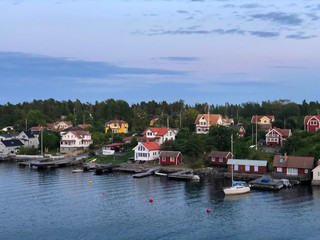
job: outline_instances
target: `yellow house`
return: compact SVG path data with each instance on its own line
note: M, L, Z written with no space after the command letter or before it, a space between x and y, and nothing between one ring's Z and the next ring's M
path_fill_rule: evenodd
M251 123L256 123L260 125L268 125L273 124L271 123L275 121L275 120L274 116L262 116L254 115L252 118Z
M105 128L105 132L106 134L108 130L111 129L113 133L127 133L128 131L128 123L122 120L114 119L116 120L111 120L107 122L106 121Z

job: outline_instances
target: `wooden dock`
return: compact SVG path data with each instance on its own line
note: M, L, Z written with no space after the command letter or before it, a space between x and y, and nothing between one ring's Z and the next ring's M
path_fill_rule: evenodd
M265 178L262 177L260 178L258 178L249 182L251 188L254 189L271 190L279 190L283 188L283 183L282 183L279 181L273 179L269 179L269 182L264 182L260 181Z
M48 160L38 161L29 161L30 168L31 167L35 167L39 169L50 168L55 168L68 166L72 165L72 161L73 162L71 158L67 158L67 159L54 160L46 159Z
M193 172L193 170L189 169L184 169L184 170L169 174L168 173L168 177L169 179L182 180L192 180L194 175Z
M157 170L161 168L162 167L158 166L156 167L150 168L149 170L145 172L139 173L133 175L134 178L141 178L146 177L151 175Z

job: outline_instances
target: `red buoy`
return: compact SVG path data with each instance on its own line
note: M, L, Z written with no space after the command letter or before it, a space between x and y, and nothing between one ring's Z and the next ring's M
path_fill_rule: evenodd
M153 199L149 199L149 202L152 203L153 201Z
M208 208L206 211L208 213L212 212L210 211L212 210Z
M102 192L103 196L105 193L106 192Z

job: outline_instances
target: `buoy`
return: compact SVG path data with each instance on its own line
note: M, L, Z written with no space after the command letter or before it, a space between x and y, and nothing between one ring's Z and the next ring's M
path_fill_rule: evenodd
M32 176L35 177L35 175Z
M149 199L149 202L152 203L153 201L153 199Z
M212 212L211 211L209 208L205 211L208 213Z
M93 183L91 182L93 181L89 181L89 184Z
M102 192L103 196L105 193L106 192Z

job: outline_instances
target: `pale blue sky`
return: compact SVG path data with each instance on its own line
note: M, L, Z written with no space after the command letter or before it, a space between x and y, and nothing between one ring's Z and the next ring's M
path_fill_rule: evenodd
M91 102L108 98L123 99L131 103L150 100L163 101L172 101L183 99L188 103L207 102L218 104L281 99L289 99L297 102L319 100L320 52L319 48L320 2L313 0L296 1L290 0L272 1L220 0L51 0L1 0L0 5L0 77L2 92L0 96L0 104L10 102L14 103L52 97L59 100L78 99Z

